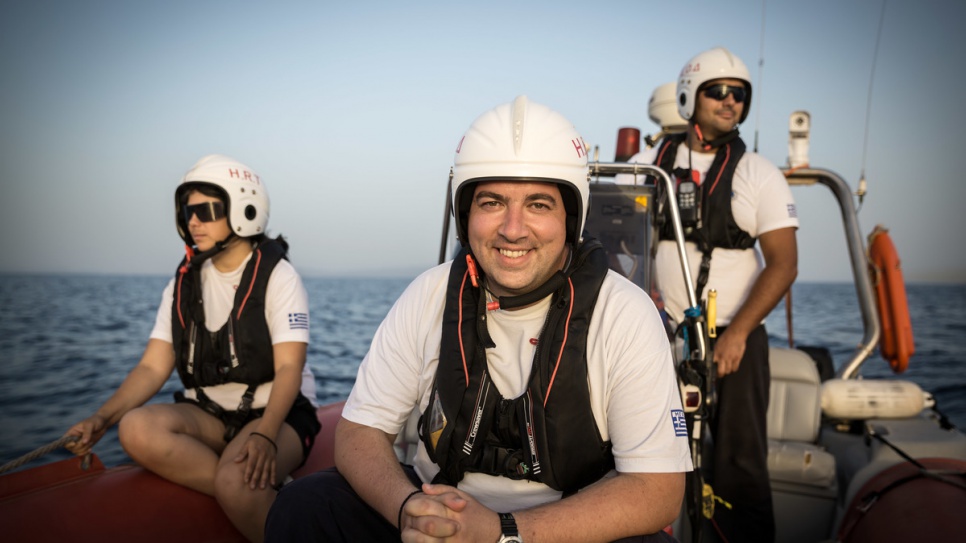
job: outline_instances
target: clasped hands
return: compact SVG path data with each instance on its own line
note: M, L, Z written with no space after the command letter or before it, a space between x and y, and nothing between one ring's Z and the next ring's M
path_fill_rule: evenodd
M452 486L444 485L422 484L423 493L414 495L404 506L401 523L402 541L406 543L455 542L479 542L492 543L500 538L500 521L497 513L487 508L468 494Z

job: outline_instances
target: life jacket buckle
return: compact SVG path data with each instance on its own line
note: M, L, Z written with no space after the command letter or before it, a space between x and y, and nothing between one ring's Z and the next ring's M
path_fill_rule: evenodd
M531 472L531 468L524 460L524 454L523 450L517 450L497 448L497 466L501 466L503 475L513 480L520 480L529 478Z

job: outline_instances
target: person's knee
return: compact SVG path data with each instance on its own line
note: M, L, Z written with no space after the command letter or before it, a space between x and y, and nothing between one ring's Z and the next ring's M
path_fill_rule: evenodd
M292 481L281 488L273 505L273 509L278 508L294 511L303 507L309 510L316 508L309 503L317 504L322 503L328 494L325 490L326 485L325 478L320 476L319 472Z
M214 479L214 488L216 500L225 508L244 508L252 492L244 480L244 463L227 462L218 464Z
M318 473L293 481L282 487L272 503L267 516L265 526L265 532L266 542L278 541L283 542L302 540L306 540L306 534L314 534L319 528L317 517L324 515L328 508L323 507L325 492L319 493L312 481Z
M266 542L285 541L379 541L398 540L399 532L393 523L388 522L355 493L351 486L333 467L295 480L282 488L271 507L266 525Z
M118 425L118 438L123 448L127 454L136 460L150 450L153 444L157 443L157 430L156 417L152 410L146 407L142 407L131 410L122 417Z
M282 487L273 503L269 513L269 526L274 518L281 524L287 524L291 522L305 522L330 513L333 505L337 505L344 500L351 501L344 484L334 479L341 476L327 471L322 471L295 480Z

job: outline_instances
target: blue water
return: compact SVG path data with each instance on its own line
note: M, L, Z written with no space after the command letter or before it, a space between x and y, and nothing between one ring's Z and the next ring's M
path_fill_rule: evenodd
M59 438L73 423L91 414L113 392L137 361L148 339L166 277L56 276L0 275L0 463L5 463ZM304 279L310 297L311 333L308 362L316 375L320 404L346 398L351 388L358 365L366 352L372 333L410 279L309 279ZM916 339L916 354L903 377L934 393L939 407L960 429L966 426L966 286L913 285L907 290ZM796 344L828 346L837 364L849 360L863 334L854 289L850 284L799 284L793 286L793 328ZM129 461L117 442L115 427L94 448L107 466ZM773 345L788 345L784 302L766 322ZM876 356L863 367L862 374L873 378L892 375L888 365ZM153 401L166 403L181 386L173 376ZM30 466L69 456L66 450L49 454Z

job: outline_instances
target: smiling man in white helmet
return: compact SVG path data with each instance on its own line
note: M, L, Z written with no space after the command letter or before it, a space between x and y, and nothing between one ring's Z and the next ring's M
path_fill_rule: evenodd
M763 323L797 276L797 215L792 194L781 172L759 154L747 152L736 127L748 117L753 92L747 66L727 49L719 47L697 54L682 68L677 83L678 111L688 122L687 133L665 138L660 144L631 158L631 162L656 164L677 179L678 200L698 299L713 288L717 291L717 338L713 350L717 371L717 405L711 427L714 440L713 491L733 506L715 508L715 523L729 541L773 541L774 523L767 466L766 416L769 398L768 338ZM673 239L672 229L666 208L656 259L656 280L670 318L676 323L683 323L688 300ZM618 176L617 183L633 183L633 176Z
M662 541L672 539L661 530L677 516L683 495L684 474L691 466L670 348L657 310L646 293L606 267L606 257L598 242L582 239L589 194L586 146L569 121L555 111L521 96L478 117L458 143L452 175L452 204L462 251L456 259L423 273L404 292L377 331L345 407L336 435L336 468L299 480L282 490L265 527L269 541L407 541L446 540L488 543L531 541L577 542ZM414 410L420 414L420 443L412 466L400 465L391 446Z
M315 414L315 381L305 363L308 338L308 297L298 274L287 260L287 241L266 237L270 201L262 179L245 165L224 155L207 155L188 170L175 192L175 223L188 253L163 293L155 324L142 358L113 395L95 413L68 431L81 439L68 447L77 455L86 454L112 424L119 424L118 437L126 453L142 466L170 480L214 497L237 529L251 541L262 541L264 522L279 483L305 460L320 426ZM176 404L145 403L155 396L176 369L185 389L175 394Z

